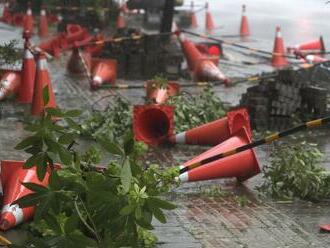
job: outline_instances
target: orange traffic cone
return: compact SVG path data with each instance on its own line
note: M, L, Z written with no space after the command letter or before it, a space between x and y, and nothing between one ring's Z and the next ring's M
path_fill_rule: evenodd
M184 132L178 134L171 137L170 140L172 143L179 144L199 145L204 146L213 146L217 145L231 137L232 134L235 133L243 127L245 127L248 135L251 139L252 135L249 114L245 108L232 111L227 113L227 117L222 118L217 120L203 125Z
M34 23L33 17L32 15L32 11L31 4L29 1L28 6L28 7L25 17L24 15L23 31L31 31L29 32L33 33Z
M182 49L183 52L187 61L188 66L191 71L192 71L195 69L196 65L199 61L203 59L203 57L201 53L197 48L195 44L186 38L184 34L181 33L179 36L179 39Z
M75 74L81 74L90 73L91 67L91 57L89 53L85 53L80 51L79 48L75 47L72 51L72 54L68 62L67 69L70 73Z
M66 27L66 34L65 39L67 43L71 44L75 42L76 41L80 41L86 38L87 35L88 37L88 32L83 28L80 25L76 24L68 24Z
M43 6L41 6L40 16L39 31L39 37L47 37L48 35L48 23L45 7Z
M109 83L113 85L114 85L117 77L117 61L112 59L93 59L92 77L91 88L93 90L95 90L103 84L105 83Z
M192 28L196 28L198 27L198 23L196 15L194 9L194 3L195 2L191 1L191 26Z
M19 89L17 102L25 104L32 103L34 86L36 70L36 66L35 62L34 57L30 50L30 43L29 41L31 33L30 32L26 32L24 33L25 43L25 48L24 57L22 65L22 83Z
M321 231L326 232L330 232L330 224L324 224L326 225L321 225L319 226Z
M230 80L225 76L215 64L212 60L208 59L203 59L205 60L200 61L198 65L196 67L193 74L194 76L194 80L197 81L217 81L224 82L225 86L230 84Z
M134 136L137 141L142 141L149 145L157 145L165 142L173 135L174 125L174 109L172 106L156 105L138 105L134 106L133 117L133 126Z
M282 67L288 65L288 62L285 56L285 52L283 39L281 33L280 27L277 27L276 30L276 34L273 52L272 61L272 65L275 67Z
M19 72L11 71L7 71L3 76L0 82L0 101L5 99L6 97L17 93L21 84L21 73Z
M32 193L32 191L23 186L21 182L35 183L43 186L47 186L48 184L49 173L47 173L43 181L39 181L37 177L36 167L29 169L23 169L25 161L1 161L1 180L3 188L3 207L1 212L0 223L0 229L5 231L18 225L32 218L34 214L35 208L33 207L21 208L16 204L12 205L15 201L27 195Z
M212 34L213 34L214 28L215 30L215 26L214 24L212 15L210 11L209 10L209 3L207 2L205 6L206 11L205 24L205 28L207 33Z
M248 21L246 14L246 5L243 5L242 8L242 16L240 28L240 36L243 38L249 36L250 34L249 28Z
M116 27L118 29L122 29L126 28L126 23L123 11L121 10L120 9L119 14L117 18Z
M251 149L240 153L209 163L181 174L178 179L182 182L187 182L207 180L225 178L229 178L236 177L240 181L244 181L260 173L260 169L258 161L253 149ZM185 163L182 168L190 165L218 154L223 153L247 144L251 143L249 136L245 128L242 128L233 136L227 140L193 159Z
M35 82L33 99L32 104L31 114L34 116L38 116L42 114L45 108L46 107L55 108L56 106L55 98L51 83L50 78L48 71L47 62L45 53L41 52L40 51L38 58L36 74L36 78ZM43 89L47 86L48 86L49 94L49 101L47 105L45 107L45 104L43 100Z
M7 23L10 23L11 21L11 15L9 7L10 7L9 4L9 2L6 2L4 5L3 13L1 19L1 21L3 21Z
M160 86L156 84L154 80L148 80L146 84L146 98L152 101L157 104L162 104L166 102L169 98L169 97L174 96L178 94L180 90L180 87L178 83L174 82L168 82L166 86Z
M307 51L316 51L325 52L325 47L324 43L323 38L321 35L320 38L316 40L314 40L300 44L296 45L292 47L288 47L288 52L292 52Z

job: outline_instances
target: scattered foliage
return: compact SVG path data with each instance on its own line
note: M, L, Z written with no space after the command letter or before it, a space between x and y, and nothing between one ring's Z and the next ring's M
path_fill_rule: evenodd
M330 197L330 172L320 166L319 164L322 158L322 154L314 144L301 143L297 145L287 144L282 144L272 151L270 158L271 160L270 165L264 168L264 182L258 189L261 191L266 193L275 198L287 200L297 197L302 199L314 201L325 199Z
M175 132L181 132L198 126L215 120L225 116L226 112L226 108L219 98L215 94L211 87L206 87L200 95L196 96L185 94L181 94L177 96L172 97L167 104L175 106Z
M15 202L22 207L37 205L34 221L30 228L32 236L23 247L41 247L45 248L66 247L146 247L152 247L156 239L147 231L153 229L152 219L156 218L162 223L167 222L163 210L172 210L176 206L160 197L170 191L175 182L174 178L178 175L178 169L162 170L156 165L145 169L139 158L146 150L145 146L135 142L129 134L122 137L121 143L110 141L105 137L98 137L97 143L111 155L111 159L106 167L99 167L95 166L100 162L101 156L98 148L92 147L86 152L82 154L75 149L75 140L82 128L73 119L79 116L80 111L65 111L48 107L41 118L25 128L34 134L18 144L16 148L32 154L25 164L26 169L36 166L39 180L45 178L46 174L50 172L49 187L31 183L22 184L33 192ZM61 118L68 127L52 121L55 118ZM44 89L44 102L48 102L48 88ZM61 169L55 168L55 162L61 162Z
M10 66L15 65L20 58L21 58L21 54L19 52L16 47L17 47L18 41L16 40L12 40L7 43L4 43L4 44L0 46L0 66Z

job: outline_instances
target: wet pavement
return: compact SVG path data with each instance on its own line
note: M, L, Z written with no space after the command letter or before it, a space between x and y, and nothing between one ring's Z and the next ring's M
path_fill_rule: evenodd
M330 234L321 234L318 230L318 224L330 222L330 210L328 202L317 204L301 201L290 203L274 202L270 199L260 198L254 188L262 181L262 174L245 183L238 185L234 179L218 180L185 184L174 190L170 197L178 206L176 210L167 214L169 219L165 226L155 222L155 233L159 240L159 247L221 247L228 248L301 247L330 247ZM114 92L109 90L89 91L89 83L85 76L72 76L67 74L65 67L69 54L65 54L60 60L54 60L49 63L49 68L58 104L64 108L72 108L91 109L92 105L100 99L112 94L120 94L135 104L144 102L144 90L128 89ZM0 120L0 155L2 159L23 159L27 157L13 148L25 134L23 130L23 117L28 115L28 108L14 105L14 101L8 101L0 105L3 116ZM253 57L229 47L226 51L226 60L222 61L220 66L225 73L231 77L243 77L266 71L274 70L265 63L265 58L259 57ZM258 25L261 18L265 19L264 26L258 28L254 27L253 32L258 39L249 43L257 48L271 49L274 32L272 28L264 28L271 23L275 26L275 22L271 21L278 18L266 4L273 4L273 1L253 1L248 2L251 25ZM150 151L150 160L157 162L164 166L171 166L179 164L199 154L208 148L180 146L172 148L156 148ZM240 1L229 1L221 1L217 15L217 23L226 23L223 31L229 33L240 14ZM251 84L247 82L228 88L219 85L215 88L217 95L224 101L233 105L238 104L241 95ZM328 141L329 130L322 130L318 133L313 133L305 139L319 143L322 151L329 155L330 145ZM212 187L218 185L235 194L224 197L212 197L203 193L203 189ZM261 166L267 163L272 146L267 146L256 150ZM279 19L282 25L289 27L296 16L290 16L289 20L283 17L288 16L287 12L281 12ZM239 206L236 195L248 198L247 206ZM6 27L5 31L10 33L7 37L19 38L20 32L15 29L8 31ZM17 240L17 230L6 234L10 239ZM110 99L106 98L96 105L101 108L105 106ZM330 169L330 156L326 156L324 166ZM202 88L185 89L192 93L198 93ZM247 66L241 61L253 61L257 65ZM277 1L278 12L288 8L279 8L282 1ZM315 32L300 38L314 38ZM142 85L142 81L126 82L125 83ZM290 38L291 43L301 40L297 38ZM210 0L211 5L217 4L217 0ZM322 1L313 1L317 7ZM310 0L304 1L310 5ZM253 18L253 11L257 13ZM284 35L288 35L284 30Z

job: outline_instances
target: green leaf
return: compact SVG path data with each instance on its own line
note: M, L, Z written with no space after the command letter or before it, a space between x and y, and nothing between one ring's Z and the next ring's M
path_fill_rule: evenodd
M71 144L73 142L77 135L69 133L67 133L62 135L61 135L58 140L59 143L64 144Z
M50 229L51 229L57 234L62 234L62 230L60 225L58 221L54 215L47 213L44 217L44 219Z
M44 87L43 90L43 101L45 106L48 104L50 99L49 94L49 89L48 85Z
M50 115L56 117L63 117L64 115L64 113L58 108L46 108L46 112Z
M33 192L40 193L46 193L48 190L48 188L43 186L43 185L27 182L23 182L22 185Z
M70 153L71 152L63 148L62 147L59 151L59 155L61 160L63 164L68 165L72 164L73 158L72 159L72 154Z
M77 215L75 214L74 214L70 216L65 223L64 229L66 234L70 234L71 233L78 229L79 219Z
M79 117L82 113L82 111L80 110L71 110L66 112L65 113L65 117L72 117L70 118Z
M34 206L38 204L46 198L46 194L42 193L32 193L22 197L15 201L14 202L13 204L17 204L22 208Z
M127 215L131 214L133 212L134 208L132 205L127 205L120 210L120 215L126 216Z
M75 130L80 131L81 129L81 127L74 121L70 118L64 118L64 119L69 126L71 128Z
M124 155L124 151L116 144L104 139L100 138L99 137L98 141L102 146L103 147L110 153L112 154L119 155L123 156Z
M129 160L127 159L125 159L123 166L121 170L121 174L120 175L121 181L123 188L124 192L127 193L129 191L131 183L132 178L132 174Z
M157 220L158 220L162 223L165 224L166 222L166 218L163 212L158 208L154 208L153 210L153 214Z
M55 169L51 174L49 178L49 186L52 190L56 190L60 189L61 186L60 181L60 177L59 177L57 172Z
M176 208L177 207L173 204L167 201L162 200L156 197L150 197L148 201L152 206L167 210L172 210Z
M45 153L43 152L41 152L37 154L30 157L25 163L23 167L24 169L28 169L34 167L32 166L43 165L44 163Z
M47 171L47 166L43 165L37 165L37 176L40 181L43 181L46 175Z
M15 149L20 150L21 150L33 145L33 144L37 143L41 141L41 138L37 136L31 136L27 138L23 140L23 141L16 145Z

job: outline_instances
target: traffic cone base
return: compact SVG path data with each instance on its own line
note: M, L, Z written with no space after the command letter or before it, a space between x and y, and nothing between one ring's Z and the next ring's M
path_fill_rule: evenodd
M218 160L201 166L184 173L179 176L179 180L183 182L187 182L217 179L224 178L229 178L236 177L240 181L244 181L260 173L260 169L258 161L253 149L251 149L246 151L227 157ZM217 146L211 149L191 160L185 163L184 166L188 166L215 155L223 153L247 144L251 143L249 136L244 127L230 138Z
M22 185L22 182L27 182L47 186L48 182L49 173L46 173L46 177L43 181L39 181L37 177L36 167L29 169L23 169L25 161L1 161L1 180L3 188L3 207L1 212L0 223L0 229L5 231L28 220L32 218L34 213L34 207L21 208L16 204L12 205L15 201L31 193L31 191Z
M142 141L149 145L157 145L163 143L169 139L167 138L173 135L174 125L174 109L172 106L154 105L138 105L134 106L133 115L133 126L134 136L137 141Z
M178 134L171 137L170 140L172 143L181 144L197 145L208 146L215 146L228 139L231 135L235 133L244 126L249 137L252 137L249 114L245 108L242 109L238 109L227 113L227 117L222 118L189 130Z

